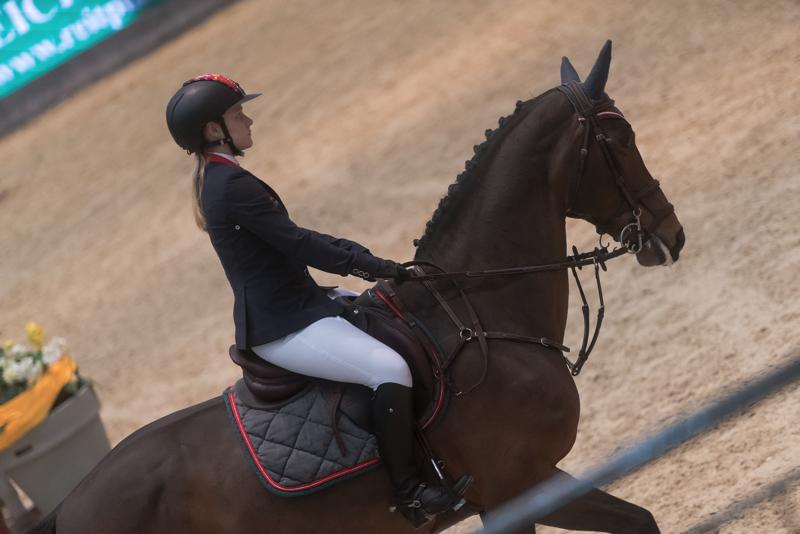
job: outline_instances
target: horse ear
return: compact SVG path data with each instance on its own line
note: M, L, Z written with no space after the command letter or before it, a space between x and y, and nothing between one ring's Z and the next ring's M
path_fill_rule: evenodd
M584 84L585 89L590 97L595 100L600 99L604 91L608 76L611 58L611 40L607 40L602 48L594 65Z
M567 57L563 55L561 65L561 83L564 84L573 81L580 82L579 76L575 69Z

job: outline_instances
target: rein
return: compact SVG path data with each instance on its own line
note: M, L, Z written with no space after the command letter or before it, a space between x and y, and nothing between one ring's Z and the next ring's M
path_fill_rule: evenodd
M499 276L518 275L578 268L593 264L600 265L604 271L607 270L604 262L629 253L636 253L627 247L619 248L609 251L606 247L596 248L591 252L580 253L573 247L573 254L562 261L554 263L518 267L476 271L463 271L416 274L408 281L417 281L421 282L442 279L473 278ZM428 262L409 261L402 266L411 266L423 264Z
M571 352L569 348L558 342L544 337L535 337L505 332L485 331L466 293L458 284L456 280L460 278L472 278L529 274L570 269L576 282L582 302L582 309L584 329L581 347L574 363L564 356L565 361L573 376L578 376L594 347L603 321L605 309L599 270L608 271L605 262L631 252L628 248L620 248L610 251L605 247L596 248L591 252L580 253L573 246L573 254L560 262L512 268L477 271L446 272L436 264L423 261L412 261L404 263L403 267L413 267L415 273L408 281L423 283L444 310L459 332L459 342L442 363L442 372L446 371L467 343L477 339L483 356L483 370L480 379L465 392L456 391L457 397L470 392L484 381L488 367L489 349L487 340L494 339L525 343L533 343L564 352ZM589 342L590 316L590 309L576 270L588 265L593 265L599 300L599 305L593 334ZM470 317L471 327L465 325L433 284L437 280L450 280L456 288ZM426 273L421 266L432 267L441 272L435 273Z

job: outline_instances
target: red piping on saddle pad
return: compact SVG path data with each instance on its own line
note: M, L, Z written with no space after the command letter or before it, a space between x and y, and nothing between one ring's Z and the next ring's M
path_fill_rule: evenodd
M252 445L239 415L233 392L227 393L230 407L237 425L249 452L257 468L267 482L273 487L282 492L299 492L314 488L335 479L377 464L381 461L378 457L348 468L332 473L323 478L302 485L290 487L283 486L274 481L262 465Z
M427 341L418 337L424 348L428 354L432 355L432 359L436 367L438 378L438 388L436 402L431 414L422 424L420 428L425 429L433 423L439 414L444 401L444 381L440 362L435 349L433 349ZM407 320L399 309L383 291L376 289L374 293L399 319L408 324Z

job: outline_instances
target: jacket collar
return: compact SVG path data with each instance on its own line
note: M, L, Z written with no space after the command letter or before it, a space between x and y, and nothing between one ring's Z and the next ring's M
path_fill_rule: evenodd
M235 166L241 166L238 162L234 157L227 154L221 153L211 152L206 154L206 159L208 163L216 163Z

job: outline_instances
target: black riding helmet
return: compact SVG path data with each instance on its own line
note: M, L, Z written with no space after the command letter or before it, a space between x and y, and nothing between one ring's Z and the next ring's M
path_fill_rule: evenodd
M222 75L208 74L187 80L170 100L166 109L167 124L171 134L177 144L189 153L202 152L204 148L220 144L227 144L236 155L242 155L241 151L234 145L222 116L232 106L243 103L259 96L261 93L246 94L238 83ZM203 137L203 129L208 122L217 122L221 125L225 138L215 142L206 142Z

